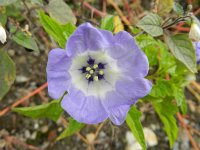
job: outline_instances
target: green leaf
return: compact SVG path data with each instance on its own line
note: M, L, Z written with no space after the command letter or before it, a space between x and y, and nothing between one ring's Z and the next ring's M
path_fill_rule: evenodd
M16 2L18 0L0 0L0 6L6 6Z
M176 100L177 105L180 106L181 106L182 103L185 98L184 91L184 89L178 86L174 85L173 88L173 94Z
M129 111L126 118L126 122L129 127L131 130L133 134L137 140L140 144L143 149L144 150L146 150L146 144L143 131L142 125L140 121L140 119L141 115L142 115L140 111L139 111L133 106Z
M184 115L187 113L187 102L185 101L187 101L185 97L182 102L180 107L181 111Z
M141 49L146 48L153 45L154 47L156 44L156 47L158 43L157 42L152 36L143 34L141 35L137 37L136 36L137 43L140 47Z
M35 40L29 35L28 35L21 31L17 31L12 37L13 40L18 44L24 47L35 51L39 51L38 47Z
M158 6L157 10L158 8L158 14L160 15L164 15L162 14L168 13L172 10L174 2L174 0L162 0L160 1L159 1Z
M179 3L175 2L174 1L173 9L177 14L182 15L184 14L184 12L183 8Z
M49 4L47 6L47 10L51 17L55 19L57 21L62 24L66 24L66 23L70 22L74 24L76 23L76 18L73 13L70 7L62 0L50 0Z
M153 105L159 117L163 123L164 125L164 130L165 130L167 135L169 139L170 147L172 148L177 137L178 133L178 128L176 122L176 120L174 116L175 114L178 110L177 106L173 105L171 102L164 100L166 101L164 101L160 103L153 103Z
M159 40L158 42L159 46L158 44L160 52L159 71L160 75L162 73L166 74L164 73L169 72L170 69L176 65L176 62L174 56L170 53L166 44Z
M28 107L24 107L14 108L12 109L13 111L28 117L31 117L35 119L44 118L48 118L54 120L52 121L57 121L63 111L63 110L60 105L60 101L58 100L54 100L49 103L36 106Z
M151 92L148 94L151 96L159 98L164 98L168 96L172 96L173 91L172 86L173 82L170 80L159 79L157 80L155 85L153 85Z
M6 9L5 8L1 8L3 9L0 9L0 24L4 26L6 25L7 19Z
M172 37L166 36L166 38L165 38L168 45L174 56L180 61L193 73L197 71L196 66L196 56L195 51L193 45L191 41L188 37L188 34L176 34L178 35L170 36Z
M16 70L15 65L11 58L8 55L6 51L0 49L0 100L2 99L9 90L11 85L13 84L16 76Z
M163 35L163 30L161 26L162 20L157 14L150 13L150 14L142 18L137 24L138 27L142 29L146 32L155 37L158 36Z
M158 53L159 55L158 43L152 36L144 34L141 35L136 38L137 43L142 50L144 51L148 58L149 64L149 66L153 66L158 64Z
M42 7L43 3L43 0L29 0L32 2L30 3L41 5Z
M106 30L113 32L115 27L114 26L114 16L110 15L109 15L105 17L101 20L101 24L100 28Z
M69 23L68 23L65 25L61 25L53 19L51 18L43 12L40 12L39 14L39 18L42 25L47 33L51 35L54 39L56 41L59 43L60 47L65 48L65 46L66 42L69 37L74 31L76 28L73 24Z
M16 3L13 5L9 5L5 7L6 9L6 15L10 17L12 17L18 20L24 20L23 15L21 13L21 5L22 7L21 3Z
M80 130L85 126L83 123L80 123L73 119L74 118L69 118L69 123L65 130L61 133L57 139L57 140L61 140L62 139L70 136L74 134Z

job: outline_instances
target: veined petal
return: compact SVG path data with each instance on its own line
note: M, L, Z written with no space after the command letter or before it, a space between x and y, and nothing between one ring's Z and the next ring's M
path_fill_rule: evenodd
M125 121L126 117L127 114L130 108L130 105L120 105L122 106L114 107L109 109L109 117L111 120L115 125L120 125Z
M57 99L61 98L63 96L64 92L66 92L70 84L70 76L68 72L71 62L71 60L67 55L65 50L57 48L50 51L48 58L47 67L46 69L47 73L48 91L49 94L52 98Z
M103 121L108 118L108 116L103 106L102 105L101 100L93 96L86 96L80 91L73 87L71 87L67 94L63 99L61 103L62 108L67 112L76 120L83 123L90 124L94 124L99 123Z
M151 82L146 79L142 78L136 78L132 80L126 79L122 79L122 80L117 82L116 85L116 90L111 92L107 93L106 97L102 102L106 110L109 115L109 117L115 124L120 125L125 119L127 113L131 105L135 104L137 101L139 99L147 95L150 91L152 86Z
M109 43L108 38L109 36L110 38L111 34L109 31L99 30L88 23L83 23L85 24L80 25L77 29L72 36L70 36L66 45L68 55L71 56L73 56L77 54L77 53L81 53L88 50L94 51L104 49L104 47L108 47ZM104 36L105 32L107 36Z
M48 92L50 96L51 97L55 99L58 99L62 97L65 92L67 92L68 88L70 85L71 84L70 77L69 73L65 72L59 72L51 71L47 71L47 74L49 74L47 78L48 86Z
M196 53L196 58L198 65L200 62L200 41L198 42L193 42Z
M128 33L124 31L122 31L117 34L114 37L115 44L112 45L112 47L108 48L108 51L110 55L111 56L118 61L118 66L123 69L122 70L125 74L133 78L134 77L143 77L147 75L149 67L148 66L148 61L147 57L144 53L144 52L140 50L138 46L137 46L133 37Z
M48 57L47 68L46 70L49 71L68 71L69 68L71 64L71 58L69 57L68 56L66 52L66 50L58 48L54 48L56 49L52 49L49 53Z
M133 104L139 99L146 96L151 90L152 86L152 83L148 80L144 78L137 78L133 79L123 79L117 82L116 87L116 91L125 97L125 100L122 101L126 104Z
M129 79L123 79L117 82L115 87L115 91L108 92L105 99L102 102L104 106L108 109L112 107L116 107L120 105L129 105L133 104L139 99L147 95L150 91L152 87L152 85L150 81L146 79L142 78L136 78L131 80Z

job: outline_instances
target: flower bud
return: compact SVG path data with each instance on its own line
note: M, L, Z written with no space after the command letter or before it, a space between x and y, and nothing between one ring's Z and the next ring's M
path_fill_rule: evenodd
M191 4L190 3L187 7L188 12L189 11L192 11L193 8Z
M6 41L6 31L5 30L1 25L0 23L0 40L2 44L3 42L3 45Z
M192 40L198 42L196 41L200 41L200 21L194 16L192 16L192 20L193 19L189 34L189 38L192 39Z

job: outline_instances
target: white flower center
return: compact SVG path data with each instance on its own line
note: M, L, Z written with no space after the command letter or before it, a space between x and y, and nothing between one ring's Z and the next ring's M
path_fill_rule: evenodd
M93 96L101 98L104 98L107 92L114 90L115 90L115 84L116 82L122 74L118 66L117 65L117 61L109 56L106 52L102 50L100 51L91 51L87 51L79 54L73 58L71 66L69 70L72 79L72 83L76 88L80 90L87 96Z

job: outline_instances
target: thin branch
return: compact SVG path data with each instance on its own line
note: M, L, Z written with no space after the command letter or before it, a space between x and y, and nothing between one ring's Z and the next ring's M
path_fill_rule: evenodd
M182 115L178 112L177 115L177 117L181 125L185 131L189 139L192 146L193 146L194 150L199 150L199 148L197 144L193 138L186 125L184 122Z
M43 85L31 92L27 94L27 95L13 103L12 105L5 108L1 111L0 112L0 117L6 114L7 113L13 108L19 105L27 100L31 97L38 93L47 87L47 83L44 83Z
M92 11L95 15L102 17L105 17L107 14L100 11L92 6L88 3L87 2L83 2L83 6L86 8L87 8Z

